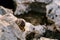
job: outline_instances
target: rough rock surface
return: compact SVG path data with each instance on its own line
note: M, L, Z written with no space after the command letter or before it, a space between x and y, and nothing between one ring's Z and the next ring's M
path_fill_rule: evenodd
M9 9L5 7L5 8L2 6L0 6L0 40L60 40L60 0L13 0L17 5L15 13L14 11L11 10L13 9ZM14 16L16 16L17 14L18 18Z
M25 8L23 10L24 11L22 15L21 11L19 13L17 13L18 11L16 11L16 16L18 14L19 16L18 17L24 18L27 21L35 25L37 24L38 25L38 24L47 25L47 29L51 31L56 31L57 30L59 31L59 16L58 15L59 14L59 2L60 0L48 0L48 3L47 0L34 0L34 1L37 1L36 3L33 2L33 3L28 3L28 2L25 2L24 5L25 5L25 3L27 3L26 5L28 5L28 7L27 6L25 6ZM25 10L26 9L28 8L29 9L27 13L24 13L24 12L26 12L27 10ZM28 8L29 6L31 9ZM32 5L29 5L29 4L32 4ZM46 5L44 5L45 3ZM56 17L57 15L58 17ZM45 6L47 6L45 7ZM39 8L41 8L39 9ZM41 10L43 10L41 11ZM39 13L37 14L37 13ZM46 14L46 13L48 13ZM43 15L41 16L41 15ZM46 18L44 19L44 18ZM38 19L36 20L36 19ZM49 22L51 22L49 23ZM21 3L22 4L22 3ZM42 3L42 4L41 3ZM40 4L41 4L41 5ZM48 5L47 5L48 4ZM25 10L25 11L24 10ZM42 11L43 11L43 12ZM46 17L47 16L47 17ZM58 21L58 22L57 21ZM52 32L53 33L53 32ZM60 34L59 34L60 35Z
M28 8L30 3L35 2L35 1L38 2L46 3L47 4L51 2L53 0L13 0L16 2L17 6L16 10L14 14L15 15L19 15L25 13L23 12L28 12L28 11L32 9Z
M20 40L21 39L21 40L26 40L26 38L25 38L27 34L31 33L32 32L38 33L39 35L42 35L42 33L44 33L46 31L43 29L43 26L39 26L40 27L39 30L37 30L38 29L38 26L36 27L33 25L27 22L24 21L25 22L25 27L24 27L25 31L22 31L19 27L15 22L18 18L15 17L13 14L12 10L9 10L1 6L0 9L1 10L1 14L0 15L1 15L1 18L0 18L0 25L1 27L0 27L0 40ZM20 21L22 21L21 18ZM41 32L39 33L39 31ZM3 13L3 12L5 12ZM2 15L2 14L4 14ZM33 29L33 28L35 28ZM42 32L42 31L44 31ZM3 10L2 10L3 9ZM2 11L3 11L3 12ZM20 22L19 22L20 23ZM41 31L40 31L41 30ZM37 32L38 31L38 32ZM40 34L41 33L41 34ZM37 36L37 35L36 35Z
M50 2L50 4L46 6L47 10L47 14L48 18L55 22L55 23L57 30L59 30L60 32L59 28L60 30L59 25L60 27L59 23L60 25L60 0L53 0L51 4Z
M42 37L41 36L40 40L56 40L58 39L53 39Z
M28 12L28 10L31 10L26 8L28 8L28 4L34 2L34 0L13 0L17 3L17 7L15 12L14 15L19 15L24 13L25 11Z

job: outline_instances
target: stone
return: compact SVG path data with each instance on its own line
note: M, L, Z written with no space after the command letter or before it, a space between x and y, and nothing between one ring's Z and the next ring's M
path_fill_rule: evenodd
M2 33L0 34L0 40L17 40L17 38L21 39L20 35L22 33L18 26L15 22L18 19L13 14L12 10L9 9L7 9L1 6L0 6L0 10L5 12L4 13L2 12L2 14L0 14L1 15L1 18L0 18L0 29L1 30L0 33ZM3 15L2 15L3 14ZM18 35L19 35L19 36Z
M51 2L53 0L35 0L38 2L43 2L47 3L47 4Z
M28 12L29 9L30 10L28 7L29 4L30 3L34 2L34 0L13 0L17 3L17 7L15 13L14 11L14 15L19 15L24 13L25 11ZM27 11L27 7L28 9Z
M40 40L56 40L58 39L53 39L42 37L41 36Z
M0 6L0 15L10 14L8 13L13 14L13 11L10 9L8 9L2 6Z

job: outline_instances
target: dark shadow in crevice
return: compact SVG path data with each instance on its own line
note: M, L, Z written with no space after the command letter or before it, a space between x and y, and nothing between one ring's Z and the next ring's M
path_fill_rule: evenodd
M16 5L17 7L16 3L12 0L0 0L0 6L2 6L6 8L12 9L14 13L14 11L16 10Z
M60 40L60 32L56 30L55 32L49 30L45 30L47 31L45 32L43 37L54 39L56 39Z
M50 25L52 24L55 23L50 20L48 20L48 18L46 16L46 6L47 4L39 2L34 2L30 4L29 3L29 8L32 10L28 11L28 13L23 12L25 13L18 15L14 15L18 18L22 18L26 20L26 21L31 23L32 21L33 19L33 22L35 18L36 19L35 23L38 24L45 25L43 24ZM37 22L39 23L36 23Z

